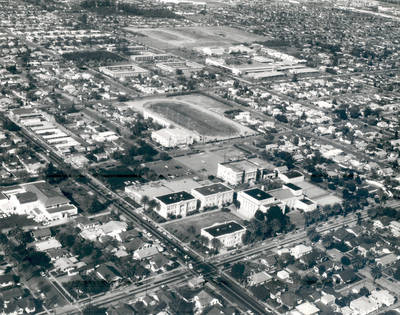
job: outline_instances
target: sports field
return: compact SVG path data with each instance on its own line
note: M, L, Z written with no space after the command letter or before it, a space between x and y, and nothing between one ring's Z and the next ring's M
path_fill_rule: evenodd
M189 95L169 97L151 97L128 102L124 105L134 110L142 113L146 117L150 117L164 126L168 126L172 125L176 127L185 129L189 134L199 137L205 142L222 140L257 134L257 132L232 120L229 119L223 115L224 111L232 108L207 96L197 94Z
M218 27L204 27L198 26L196 27L168 28L144 28L128 27L127 30L137 34L141 34L145 37L140 37L140 41L144 44L161 49L173 49L183 47L187 48L213 46L229 45L234 44L247 42L262 41L268 40L267 37L257 35L240 30L224 26Z
M196 132L202 135L215 137L216 136L228 137L238 134L238 130L233 125L223 121L212 115L204 111L199 110L194 107L182 102L172 101L166 101L162 102L158 102L149 104L148 109L161 115L171 121L185 128Z

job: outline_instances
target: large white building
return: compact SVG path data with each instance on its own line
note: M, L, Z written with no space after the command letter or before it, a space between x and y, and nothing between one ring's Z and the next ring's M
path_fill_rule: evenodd
M111 76L109 77L118 78L135 77L139 75L144 75L148 73L149 71L138 66L134 64L126 64L124 65L119 65L100 67L99 70L105 74Z
M237 196L237 200L240 204L239 208L238 213L247 219L250 219L254 217L255 213L259 210L266 213L269 208L273 205L278 203L274 197L268 193L262 190L257 188L247 190L238 192Z
M174 216L180 216L185 217L189 213L195 211L197 208L197 199L193 196L185 191L178 192L169 194L156 197L155 199L160 205L159 213L162 217L167 218Z
M258 166L251 162L247 160L238 160L240 161L235 161L222 163L218 163L217 176L226 182L231 185L236 185L244 183L248 183L257 179Z
M217 184L213 184L197 188L192 189L191 193L195 197L200 201L200 209L203 209L207 207L213 207L215 206L220 207L225 204L233 203L233 196L234 190L220 183L215 183Z
M242 237L246 230L243 226L233 221L222 223L217 223L209 227L201 228L201 234L209 239L209 243L208 247L212 248L212 239L218 239L225 248L230 248L235 247L242 244Z
M289 183L294 184L299 183L304 181L304 176L302 173L293 170L285 173L279 173L278 176L284 183Z
M30 183L7 187L0 188L1 192L0 199L1 208L3 211L20 215L27 215L32 216L37 222L51 221L63 219L75 215L78 213L77 209L62 193L43 181L37 181L39 182Z
M151 135L152 140L158 143L162 146L166 148L170 148L175 147L181 145L189 145L193 144L195 140L193 136L185 130L180 128L166 128L154 131L153 131Z

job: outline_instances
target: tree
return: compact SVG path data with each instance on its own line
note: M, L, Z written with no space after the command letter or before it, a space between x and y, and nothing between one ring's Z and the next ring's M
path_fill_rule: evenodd
M243 263L237 263L233 265L231 269L231 274L234 278L239 280L243 280L244 276L245 266Z
M105 315L107 314L106 309L107 308L103 308L93 305L89 304L83 311L83 315Z
M347 266L351 264L351 263L350 259L346 256L342 256L341 261L342 264Z
M221 249L223 245L219 239L217 238L213 238L211 242L211 246L214 248L217 253L218 253L220 249Z
M141 202L143 205L144 210L146 210L146 206L147 206L150 200L148 196L146 195L144 195L141 200Z

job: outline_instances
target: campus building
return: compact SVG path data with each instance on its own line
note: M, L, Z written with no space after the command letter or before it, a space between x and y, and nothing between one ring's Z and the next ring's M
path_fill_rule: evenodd
M192 189L191 194L199 200L200 204L200 209L203 209L207 207L220 207L225 204L233 203L233 196L234 190L220 183L210 185Z
M21 215L27 215L33 217L35 221L39 222L60 220L77 214L78 212L77 208L60 192L44 181L36 182L1 188L0 202L2 206L2 210L5 212Z
M185 191L181 191L179 192L173 193L156 197L155 199L160 205L159 213L162 217L167 218L174 216L180 216L185 217L189 213L195 211L197 207L197 199L193 196Z
M189 145L193 144L195 140L191 133L187 133L186 130L178 128L165 128L159 130L153 131L151 135L152 140L158 143L162 146L166 148L170 148L175 147L181 145Z
M247 190L238 192L237 199L240 205L239 208L238 213L248 220L254 217L255 213L259 210L265 213L271 206L275 204L279 204L273 196L266 192L262 190L257 188Z
M99 70L105 74L111 76L109 77L118 78L135 77L139 75L139 74L144 75L148 73L148 70L142 68L136 65L132 64L126 64L124 65L119 65L100 67Z
M233 221L222 223L217 223L209 227L201 228L201 235L209 239L209 243L208 247L212 248L212 239L218 239L225 248L230 248L235 247L242 244L242 237L246 231L244 227Z
M252 181L256 181L257 177L258 169L257 165L247 160L239 160L237 161L228 162L222 163L218 163L217 176L229 184L235 186L244 183L248 183Z

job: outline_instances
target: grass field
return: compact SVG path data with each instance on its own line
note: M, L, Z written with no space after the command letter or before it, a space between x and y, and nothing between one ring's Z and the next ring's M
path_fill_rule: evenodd
M204 136L233 136L238 133L238 130L231 124L222 121L216 117L187 104L179 102L166 102L159 102L153 103L148 106L150 110L161 115L171 121L189 130L192 130Z
M229 45L237 43L260 41L268 40L267 37L257 35L229 27L222 26L220 27L193 27L171 28L127 28L125 29L136 34L141 34L145 37L140 37L140 41L150 46L165 49L172 49L184 47L187 48L213 46Z
M202 228L210 226L216 223L222 223L233 220L238 223L243 225L243 221L231 212L225 212L217 210L218 211L211 211L192 216L187 217L183 219L162 224L163 228L164 228L172 234L184 242L188 243L194 239L197 234L200 234L200 231Z

